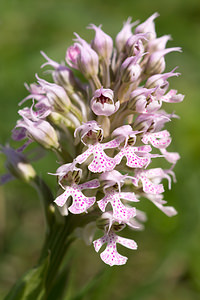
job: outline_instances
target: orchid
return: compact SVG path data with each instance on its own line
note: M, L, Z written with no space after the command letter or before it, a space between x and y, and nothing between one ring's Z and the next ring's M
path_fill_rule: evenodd
M2 152L8 156L7 166L9 173L0 179L3 184L16 176L35 187L42 196L47 228L47 236L43 251L51 254L49 265L52 283L67 249L76 237L82 238L88 245L93 243L96 253L106 243L106 248L100 255L101 259L110 266L126 264L128 258L117 252L117 243L133 250L137 249L136 241L118 235L126 226L134 230L143 230L147 214L138 208L138 201L142 205L145 197L166 215L171 217L177 214L176 209L164 200L164 179L168 180L168 188L171 189L171 177L175 183L174 167L180 157L178 153L168 151L172 139L169 131L165 128L165 124L178 116L173 113L167 113L163 108L163 104L178 103L183 102L184 96L174 89L169 89L169 78L181 75L175 72L176 68L169 72L164 73L166 65L165 54L182 51L179 47L166 48L167 43L171 38L168 34L157 38L154 21L159 15L155 13L142 23L136 22L132 23L129 17L114 40L99 26L92 24L88 28L94 30L95 35L90 44L75 33L74 43L66 51L65 62L59 63L50 58L44 52L40 52L45 60L42 67L51 67L52 83L36 75L37 83L26 85L29 95L21 101L19 105L26 105L30 100L31 106L25 106L18 111L20 117L12 133L13 140L17 143L26 138L26 142L15 151L8 147L2 147ZM30 143L41 146L47 151L53 151L56 156L55 160L59 165L56 171L48 172L57 178L56 191L51 191L31 166L23 153ZM157 156L170 166L163 170L159 165L152 167L152 161L156 162ZM103 233L99 234L100 229Z

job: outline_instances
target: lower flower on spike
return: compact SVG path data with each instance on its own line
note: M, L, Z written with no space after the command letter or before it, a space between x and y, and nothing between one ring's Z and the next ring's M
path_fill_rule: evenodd
M121 203L120 198L125 199L131 201L138 202L139 200L135 197L134 193L132 193L126 192L128 193L120 192L122 193L117 192L113 189L111 189L111 190L107 192L104 198L97 202L100 209L104 212L105 212L105 209L108 203L110 203L113 209L113 217L116 221L121 222L127 222L136 215L136 209L133 207L127 207Z
M106 249L100 254L101 259L107 264L111 266L116 265L121 265L125 264L128 258L119 254L117 251L117 247L116 244L118 243L130 249L136 250L137 249L137 245L135 241L125 238L118 236L112 230L108 233L107 233L102 237L98 239L93 242L96 252L98 252L103 245L103 244L107 243Z
M73 201L72 205L68 208L69 211L74 214L79 214L85 212L95 203L96 199L96 197L86 197L81 191L81 190L86 189L91 189L99 187L99 181L95 179L90 181L89 181L79 185L74 184L70 187L71 186L67 186L64 193L57 197L54 201L58 206L64 206L67 200L70 196L72 197Z

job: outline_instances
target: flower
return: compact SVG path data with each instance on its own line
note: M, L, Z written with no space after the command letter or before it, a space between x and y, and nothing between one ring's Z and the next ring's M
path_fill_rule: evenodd
M81 73L88 78L98 74L99 60L97 53L93 50L89 44L85 41L77 34L75 34L76 36L76 40L75 38L76 43L72 46L69 47L66 53L66 60L69 65L73 68L80 70Z
M112 188L107 191L105 197L98 201L98 205L100 209L104 212L108 203L110 203L112 207L113 211L113 217L116 221L120 223L122 222L127 223L132 218L136 215L136 209L133 207L128 207L124 206L120 200L120 198L131 201L136 202L140 201L135 197L134 193L117 192Z
M84 183L79 185L75 184L75 183L70 186L66 186L65 188L65 192L56 198L54 201L58 206L64 206L68 198L71 196L73 200L73 203L68 208L69 211L74 214L79 214L85 212L95 203L96 199L95 197L86 197L81 191L81 190L86 189L91 189L99 187L99 181L95 179Z
M18 121L16 128L25 128L26 130L26 136L32 140L34 140L47 149L51 148L56 150L59 146L58 140L56 132L49 122L35 118L35 120L33 121L26 117L24 112L22 111L17 112L21 115L23 119Z
M164 178L168 179L169 187L170 189L171 187L171 179L169 175L167 174L172 171L170 171L161 169L162 168L152 168L154 169L142 170L136 170L135 175L135 176L132 180L133 184L137 187L139 187L139 183L141 182L142 186L144 192L148 194L161 194L163 191L164 193L164 188L162 184L160 184L161 180ZM155 180L155 184L154 182Z
M8 145L4 146L6 147L0 145L0 152L1 152L6 155L7 158L6 167L9 172L9 173L4 175L0 177L0 184L4 184L16 177L17 178L29 183L30 182L36 177L36 172L23 154L16 151Z
M124 50L125 45L129 38L133 35L132 32L132 28L139 23L138 22L138 21L131 23L131 18L128 18L126 22L124 22L122 30L117 34L115 41L116 46L118 53L119 53Z
M118 100L114 105L114 99L113 101L114 94L112 90L110 89L103 89L103 87L99 88L101 89L96 90L92 99L91 100L91 108L93 112L97 115L102 115L109 116L116 112L119 109L120 103Z
M107 264L111 266L116 265L122 265L126 263L127 259L127 257L120 255L117 251L116 243L117 244L118 243L130 249L136 250L137 249L137 245L135 241L125 238L118 236L112 231L110 231L110 232L99 239L98 239L93 242L96 252L98 252L103 245L103 244L107 243L107 247L106 248L100 255L101 259Z
M93 24L92 24L87 28L92 29L95 31L95 37L92 42L91 45L92 47L96 52L99 56L101 60L102 59L106 61L108 64L111 57L113 49L113 41L111 37L104 32L102 31L101 26L98 27Z

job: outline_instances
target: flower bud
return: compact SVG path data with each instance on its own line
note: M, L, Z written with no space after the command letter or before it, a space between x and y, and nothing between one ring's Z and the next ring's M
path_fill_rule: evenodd
M104 89L101 87L100 89L96 90L92 99L91 100L91 108L93 112L97 115L100 115L109 116L116 112L119 109L120 103L118 100L115 104L113 98L114 98L114 94L112 90L110 89Z
M171 36L169 35L165 35L163 36L149 41L148 46L147 52L152 53L156 51L164 50L168 41L171 40Z
M149 39L155 39L156 37L156 33L155 28L154 19L158 17L159 15L158 13L154 13L153 15L149 17L146 21L136 27L135 32L135 34L142 33L149 33Z
M32 166L28 162L25 156L21 153L16 152L14 149L7 145L5 147L1 146L1 152L5 154L7 158L6 167L12 176L16 177L17 178L26 182L30 182L32 180L36 177L36 173Z
M48 100L50 105L53 107L56 112L62 113L70 110L71 104L71 102L63 87L59 86L60 85L50 83L42 79L40 79L36 74L36 78L38 79L38 82L46 93L46 96Z
M108 64L111 57L113 49L113 41L111 37L101 30L101 26L98 27L93 24L92 24L87 28L92 29L96 30L95 31L95 37L93 41L91 43L91 47L94 49L101 59L105 60Z
M52 149L50 148L58 149L59 145L57 136L56 132L52 126L46 121L39 119L37 119L34 121L29 120L24 114L23 111L19 111L18 113L22 116L23 120L18 121L16 127L22 127L27 129L27 137L35 141L47 149Z
M127 40L126 47L126 51L128 55L129 56L133 56L137 55L141 54L140 55L144 53L144 47L142 39L143 40L147 40L147 35L145 34L135 34L137 35L133 35Z
M77 62L78 56L79 56L81 51L80 50L79 46L78 45L74 45L72 46L71 46L67 49L66 54L66 58L65 56L66 61L70 67L75 68L73 69L78 69L78 65Z
M116 46L118 53L120 53L124 48L128 39L133 35L132 32L132 27L138 24L138 21L131 23L131 18L127 18L129 19L123 24L123 28L122 29L117 35L115 40Z
M132 83L136 81L139 77L141 73L141 68L139 64L137 63L138 59L138 57L136 56L133 56L126 58L126 60L122 63L120 72L121 74L121 81L125 83Z
M76 34L77 40L76 38L77 43L76 43L67 50L66 59L67 63L72 67L76 68L77 69L87 78L98 75L99 63L99 61L97 53L90 47L90 45Z
M158 73L162 73L165 69L165 61L164 56L169 53L173 51L176 51L181 52L181 48L179 47L172 47L174 48L170 48L154 52L155 53L151 54L147 62L145 70L145 73L151 75Z
M178 76L181 74L179 73L175 73L173 72L177 69L176 68L171 71L172 72L161 74L152 75L152 76L148 78L145 84L145 88L149 88L148 89L157 87L156 91L156 95L160 96L164 95L167 90L169 86L169 81L168 83L167 79L173 76Z
M75 89L77 89L81 88L81 87L77 79L74 75L71 69L62 64L60 64L55 61L51 59L42 51L40 52L47 61L40 67L42 68L47 65L49 65L53 67L55 69L50 72L52 72L52 76L55 83L63 87L69 94L73 93Z

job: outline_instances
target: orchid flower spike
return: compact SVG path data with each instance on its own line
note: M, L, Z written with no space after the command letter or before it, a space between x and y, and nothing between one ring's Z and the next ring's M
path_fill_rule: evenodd
M103 245L107 244L100 256L105 263L111 266L125 264L128 259L117 252L117 243L131 249L138 249L135 241L117 235L127 226L134 230L141 230L146 219L146 214L138 209L138 201L142 207L145 197L170 218L178 212L173 206L168 206L163 194L164 188L163 179L167 179L169 190L172 182L176 180L173 169L181 156L176 152L170 152L168 148L172 141L172 136L165 126L167 122L173 122L173 118L179 118L173 113L167 113L162 107L184 101L184 96L175 89L169 87L169 78L181 75L176 72L177 67L168 72L164 73L166 64L165 55L174 51L181 52L181 48L177 47L166 48L167 42L171 39L170 35L157 36L154 23L159 13L155 13L140 25L138 21L132 23L131 18L127 20L114 40L98 26L91 24L88 28L94 30L94 37L92 41L88 42L75 33L74 43L66 50L65 63L59 63L48 57L45 53L41 52L46 61L42 66L50 66L53 82L49 82L36 76L37 82L26 86L29 93L19 104L23 104L26 100L31 99L32 104L19 110L20 119L12 132L13 142L19 143L26 138L25 144L19 146L16 151L8 147L2 147L1 151L8 157L7 164L8 173L0 178L0 183L4 183L15 177L19 178L29 183L39 177L25 159L22 151L31 143L42 146L44 151L49 150L54 152L60 165L54 173L48 173L57 176L57 190L55 200L50 205L55 211L54 203L60 213L61 222L57 225L58 215L51 219L52 225L63 233L67 223L67 234L74 238L78 236L83 238L87 244L91 244L94 237L96 228L103 231L102 236L92 242L97 253ZM160 159L171 166L161 169ZM45 189L43 196L47 195L49 204L49 195ZM152 168L152 159L158 164ZM63 258L65 248L61 247ZM56 247L58 257L60 247Z

